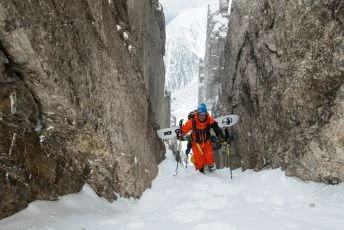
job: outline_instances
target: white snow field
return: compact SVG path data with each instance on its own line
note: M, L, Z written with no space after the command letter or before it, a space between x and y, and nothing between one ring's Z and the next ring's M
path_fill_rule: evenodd
M59 201L52 202L44 201L36 201L30 204L28 208L10 217L0 221L0 230L19 230L23 229L32 230L125 230L136 229L159 230L213 230L217 229L226 230L289 230L293 229L314 230L342 230L344 225L344 184L334 185L327 185L319 183L304 182L296 178L286 177L280 169L257 172L250 170L243 172L239 169L233 171L233 180L230 179L230 172L228 168L218 170L211 174L204 175L195 171L193 167L179 167L179 174L175 176L176 163L170 151L166 153L167 158L159 166L159 174L152 184L152 188L145 191L139 200L121 198L112 204L97 196L87 184L80 193L63 196Z

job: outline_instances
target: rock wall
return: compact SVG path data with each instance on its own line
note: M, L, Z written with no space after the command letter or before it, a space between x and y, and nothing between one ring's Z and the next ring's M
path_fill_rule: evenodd
M225 50L226 62L224 66L227 77L223 83L222 94L222 107L229 108L227 112L240 115L241 119L235 130L239 133L236 151L241 155L243 169L252 168L259 170L265 167L281 167L286 170L287 175L296 176L308 180L319 181L327 183L337 183L344 180L344 38L344 2L340 0L304 0L298 1L256 0L252 1L244 0L233 0L229 26L229 33Z
M100 195L111 201L116 200L116 195L139 197L149 185L158 172L157 164L163 159L164 147L156 135L157 124L155 120L155 112L163 108L161 100L154 97L155 91L160 98L159 90L148 92L145 85L145 75L139 60L142 58L135 50L139 43L147 45L156 42L156 37L131 39L131 26L135 27L137 21L128 16L141 13L141 9L135 9L129 14L126 0L112 1L92 1L88 0L66 1L44 1L0 0L0 204L0 218L10 215L26 207L28 203L36 199L44 199L53 200L64 194L78 192L86 182ZM150 0L139 1L151 9L141 15L145 23L153 19L160 20L162 16L154 13L154 5ZM160 41L159 49L152 50L151 54L157 61L162 55L163 41ZM163 38L162 29L153 27L147 33ZM155 99L155 108L150 105L150 98ZM155 76L164 75L160 73Z
M170 107L168 95L165 95L164 89L165 81L165 70L163 58L165 54L165 44L166 40L165 25L165 20L162 7L158 0L142 1L128 0L128 6L131 29L131 33L135 41L136 47L133 48L139 56L139 61L146 86L156 119L161 128L168 127L170 119Z

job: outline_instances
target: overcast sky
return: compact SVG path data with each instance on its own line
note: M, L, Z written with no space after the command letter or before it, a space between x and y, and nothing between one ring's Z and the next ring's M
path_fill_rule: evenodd
M166 24L168 24L182 9L189 8L194 8L200 6L206 5L213 2L217 2L219 0L159 0L159 1L162 5L163 6L166 20Z

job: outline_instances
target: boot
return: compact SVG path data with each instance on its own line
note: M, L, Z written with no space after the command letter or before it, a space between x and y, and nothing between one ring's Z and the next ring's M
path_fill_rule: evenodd
M209 166L208 167L209 172L214 172L216 169L216 167L214 163L213 165Z

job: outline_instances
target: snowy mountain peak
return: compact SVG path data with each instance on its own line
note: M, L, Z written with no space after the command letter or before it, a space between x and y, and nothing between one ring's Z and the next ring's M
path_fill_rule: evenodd
M166 54L164 58L166 69L166 88L171 91L178 90L183 87L196 78L198 78L198 68L199 58L204 58L206 33L207 15L207 6L184 10L172 21L166 26Z
M176 18L167 25L166 29L167 37L167 43L166 45L167 49L171 47L168 43L168 41L174 40L175 42L175 37L179 38L183 38L182 42L185 42L185 45L188 45L192 52L200 58L204 58L204 53L206 26L207 22L206 20L207 10L207 6L197 7L199 8L187 9L183 10ZM169 36L172 39L168 39Z

